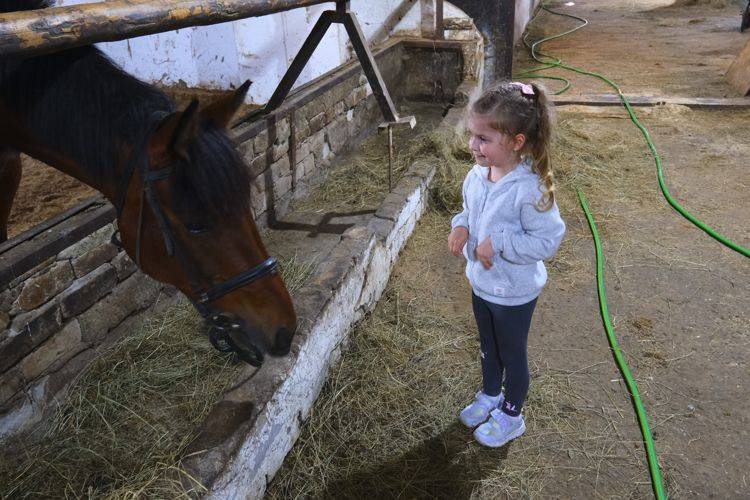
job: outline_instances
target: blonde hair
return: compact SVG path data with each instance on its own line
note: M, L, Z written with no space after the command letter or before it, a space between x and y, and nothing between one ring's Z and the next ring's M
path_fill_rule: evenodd
M520 153L531 157L533 171L540 176L540 184L544 184L544 191L536 207L541 211L549 210L553 206L555 198L554 178L550 158L551 135L553 118L553 112L547 95L543 87L535 83L523 84L517 82L503 81L491 85L472 99L468 107L468 116L488 119L491 127L504 134L512 136L522 134L526 137L526 141Z

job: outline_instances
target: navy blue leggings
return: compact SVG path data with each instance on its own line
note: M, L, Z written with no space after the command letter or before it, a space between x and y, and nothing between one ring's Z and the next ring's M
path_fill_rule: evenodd
M481 358L483 381L483 392L491 397L500 394L505 374L505 400L502 409L505 413L515 416L519 415L528 391L530 380L527 352L528 334L537 299L519 306L505 306L489 302L472 293L473 309L480 336Z

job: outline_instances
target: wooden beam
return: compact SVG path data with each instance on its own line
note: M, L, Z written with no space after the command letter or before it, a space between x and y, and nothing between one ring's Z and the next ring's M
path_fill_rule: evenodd
M36 55L93 43L119 40L169 31L187 27L208 25L265 15L297 8L332 2L334 0L113 0L105 2L0 14L0 57Z
M444 39L444 4L443 0L436 0L435 11L435 39Z
M370 44L374 46L386 41L397 25L408 13L415 4L416 0L401 0L401 3L397 7L392 10L388 16L378 28L371 36L369 40Z
M662 96L640 96L626 95L628 100L632 106L653 106L667 104L676 104L698 109L743 109L750 108L750 98L745 97L729 98L705 98ZM622 106L621 101L617 95L611 94L592 95L571 97L565 96L552 96L552 101L556 106L573 105L596 106Z

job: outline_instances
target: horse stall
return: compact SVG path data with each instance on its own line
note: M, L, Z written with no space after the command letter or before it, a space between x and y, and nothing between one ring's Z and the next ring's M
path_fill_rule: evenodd
M383 94L356 57L308 79L289 92L299 72L268 100L275 105L258 108L253 85L273 89L279 80L263 74L247 74L254 82L245 103L228 133L249 172L252 215L269 254L276 258L297 316L297 330L286 355L249 358L213 350L207 334L220 327L207 325L178 288L145 275L119 244L117 232L128 229L116 220L121 209L98 194L0 243L0 436L4 450L0 479L10 496L55 494L90 495L98 494L168 496L185 493L215 497L260 497L292 445L332 365L342 355L350 326L373 308L384 288L394 262L425 207L443 143L454 135L466 98L482 76L483 41L468 16L446 3L445 35L436 36L432 3L406 0L370 15L381 20L371 39L378 43L370 54L399 120L384 119ZM208 102L228 93L171 86L168 80L165 91L179 102L195 94ZM307 32L321 9L305 6ZM226 338L211 337L219 351L229 351ZM124 42L111 52L118 63L117 50L132 51Z

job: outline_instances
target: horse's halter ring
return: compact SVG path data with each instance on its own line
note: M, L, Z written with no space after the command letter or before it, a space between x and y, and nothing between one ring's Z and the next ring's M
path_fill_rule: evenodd
M176 256L190 283L197 300L191 300L200 314L210 324L209 339L216 349L222 352L236 352L241 359L254 366L260 366L263 361L263 352L251 343L243 343L251 350L238 346L232 339L230 332L240 330L241 325L218 312L210 303L229 293L254 282L268 275L277 275L277 260L271 256L261 263L218 284L213 284L209 279L209 287L206 289L200 285L200 281L195 271L196 267L191 264L188 253L175 236L172 226L163 211L154 182L167 179L174 173L174 167L170 165L164 168L151 170L148 146L151 138L161 122L169 113L162 111L152 113L150 127L138 149L132 152L125 169L117 205L115 206L118 220L122 214L130 182L137 165L143 184L141 194L137 230L135 257L136 263L140 269L141 240L145 200L148 202L155 216L169 256ZM112 236L112 242L121 249L122 244L117 237L118 230Z

